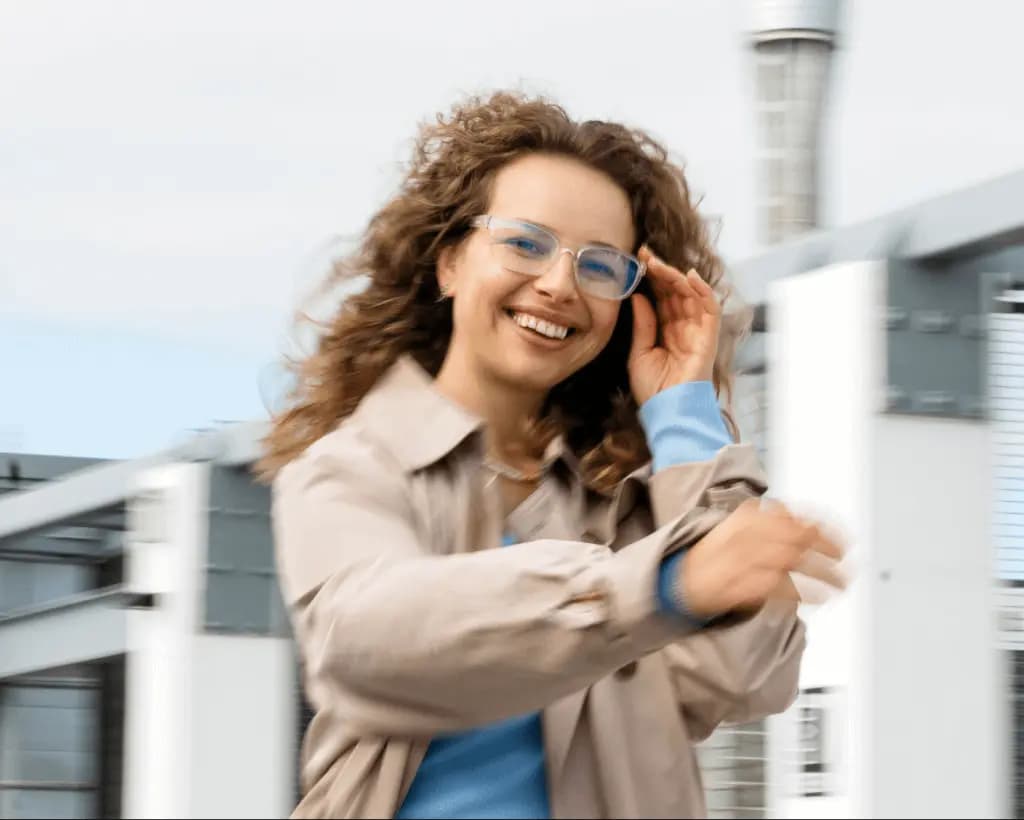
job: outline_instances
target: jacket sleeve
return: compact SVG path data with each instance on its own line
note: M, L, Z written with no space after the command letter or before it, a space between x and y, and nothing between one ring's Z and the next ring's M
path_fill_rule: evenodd
M574 541L542 540L499 549L449 555L432 555L417 534L405 476L374 443L345 425L282 470L273 486L273 517L279 574L301 654L311 700L341 712L362 732L387 736L427 736L469 728L540 708L594 682L624 664L657 650L695 628L659 613L655 594L657 570L664 555L697 541L718 519L708 510L690 510L638 541L614 552L604 546Z
M806 642L804 623L799 619L795 603L771 602L749 618L732 621L727 617L715 627L688 634L661 650L689 731L694 740L706 739L721 723L748 722L784 711L794 702L798 689L799 668ZM656 526L687 509L715 509L726 515L747 499L761 496L766 491L766 480L750 445L731 445L723 449L718 457L706 462L666 468L649 478L649 488Z
M755 616L735 625L722 625L695 633L671 644L662 650L689 734L696 742L705 739L722 723L739 723L757 720L786 710L795 700L798 690L800 663L806 642L804 625L797 615L795 605L773 603L764 606Z

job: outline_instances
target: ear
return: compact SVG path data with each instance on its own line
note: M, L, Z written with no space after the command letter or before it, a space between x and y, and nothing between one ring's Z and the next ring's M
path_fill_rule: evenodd
M442 297L447 297L453 295L456 281L456 261L458 253L458 247L454 245L448 245L441 250L437 258L436 269L437 284Z

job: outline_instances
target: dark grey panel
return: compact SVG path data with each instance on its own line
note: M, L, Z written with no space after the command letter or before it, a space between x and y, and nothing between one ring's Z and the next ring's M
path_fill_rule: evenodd
M978 419L984 415L984 376L983 337L985 328L981 278L975 273L961 271L955 267L918 265L905 260L891 259L888 266L888 309L884 320L887 331L887 409L891 412Z
M241 633L287 635L289 630L277 583L270 515L270 492L267 486L256 483L246 469L214 465L211 472L209 516L205 624L210 631Z

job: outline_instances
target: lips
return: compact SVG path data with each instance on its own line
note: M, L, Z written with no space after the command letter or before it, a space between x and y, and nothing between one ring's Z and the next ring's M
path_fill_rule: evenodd
M565 322L565 319L542 312L537 312L512 308L507 308L505 311L507 316L520 327L541 337L560 342L576 332L577 328Z
M548 321L527 313L512 311L510 316L519 326L533 331L548 338L559 340L565 339L572 329L567 326Z

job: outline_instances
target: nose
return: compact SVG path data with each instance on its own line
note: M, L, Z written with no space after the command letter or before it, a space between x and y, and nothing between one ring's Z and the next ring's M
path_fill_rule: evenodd
M577 290L575 272L575 257L572 251L567 249L562 249L545 273L535 279L534 285L536 289L554 301L570 301L577 297Z

